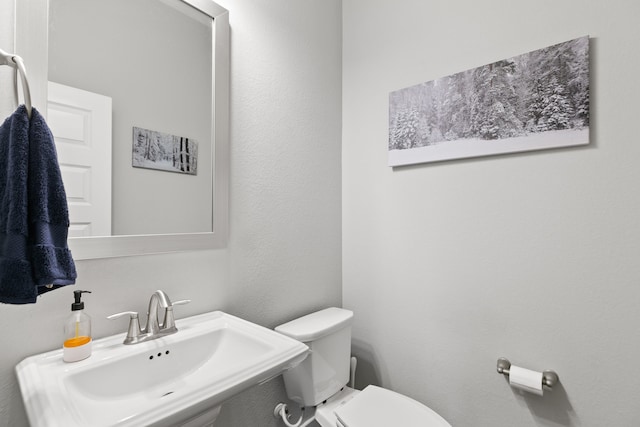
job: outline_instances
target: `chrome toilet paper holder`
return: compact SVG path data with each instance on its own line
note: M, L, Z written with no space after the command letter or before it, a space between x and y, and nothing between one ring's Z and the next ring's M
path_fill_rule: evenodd
M559 381L559 375L554 371L550 370L546 370L542 372L542 385L552 389ZM497 361L497 372L504 375L508 377L510 373L511 363L508 359L504 358L499 358Z

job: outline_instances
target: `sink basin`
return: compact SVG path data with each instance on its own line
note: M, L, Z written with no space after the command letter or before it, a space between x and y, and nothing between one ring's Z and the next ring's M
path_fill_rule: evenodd
M209 413L214 418L224 400L254 385L260 384L299 364L307 356L308 346L263 327L219 311L176 320L177 333L154 340L132 345L122 345L125 333L94 341L92 356L80 362L64 363L61 349L29 357L18 364L16 370L28 418L32 426L159 426L198 425L197 420Z

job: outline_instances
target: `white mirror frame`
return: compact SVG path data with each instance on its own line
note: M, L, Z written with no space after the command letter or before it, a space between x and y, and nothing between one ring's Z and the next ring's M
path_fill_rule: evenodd
M213 43L214 51L213 78L214 89L213 104L213 125L214 145L212 162L214 169L212 176L213 182L212 232L192 233L69 238L69 246L75 260L94 259L221 248L227 245L229 220L228 209L229 179L229 118L230 44L228 11L210 0L181 0L213 18ZM21 0L16 2L15 52L24 59L29 81L33 105L46 115L47 100L48 60L48 0Z

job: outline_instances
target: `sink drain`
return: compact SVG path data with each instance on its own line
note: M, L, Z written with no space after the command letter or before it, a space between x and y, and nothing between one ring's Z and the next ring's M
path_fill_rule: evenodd
M169 395L174 393L174 391L170 391L166 393L161 396L162 397L160 398L165 397Z

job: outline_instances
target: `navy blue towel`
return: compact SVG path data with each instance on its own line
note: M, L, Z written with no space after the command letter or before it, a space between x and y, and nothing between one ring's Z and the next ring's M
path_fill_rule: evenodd
M35 303L38 295L63 286L74 284L77 276L74 262L67 245L69 218L65 192L52 134L41 114L33 107L31 120L22 104L0 127L0 302L15 304Z

